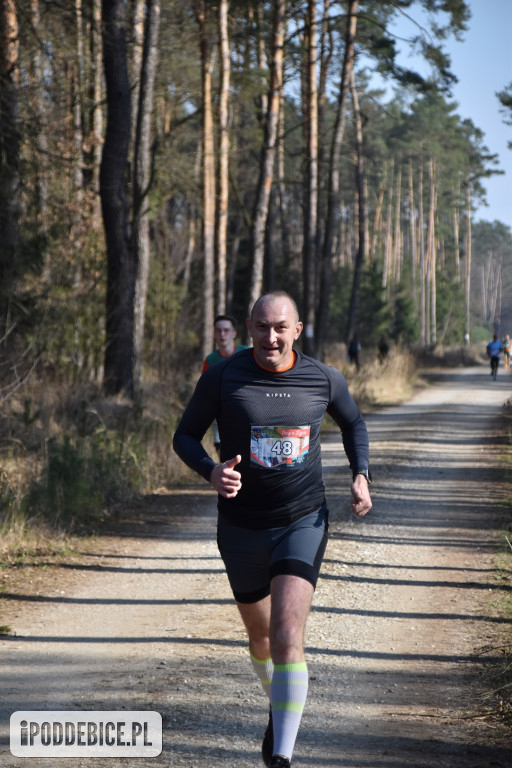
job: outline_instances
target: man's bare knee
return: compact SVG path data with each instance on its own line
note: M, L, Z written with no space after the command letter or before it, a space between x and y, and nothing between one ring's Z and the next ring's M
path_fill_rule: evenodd
M295 663L304 659L304 651L303 632L302 628L281 625L273 629L270 640L271 655L275 663Z

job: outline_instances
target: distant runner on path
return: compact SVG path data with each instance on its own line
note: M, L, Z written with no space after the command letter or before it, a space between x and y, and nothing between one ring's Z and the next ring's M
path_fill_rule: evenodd
M500 357L503 352L503 347L502 343L498 338L497 334L494 334L492 340L488 344L486 349L488 356L490 360L491 375L495 381L496 379L500 361Z
M327 412L341 428L343 444L352 472L352 511L362 517L371 509L368 434L364 420L340 372L294 350L293 343L299 338L303 325L292 297L278 290L264 295L256 301L247 324L254 346L207 370L201 377L174 436L174 449L187 464L213 485L218 493L218 544L237 605L248 634L251 663L270 701L270 715L262 746L263 763L271 768L289 768L307 694L308 672L304 652L304 631L327 541L328 520L320 452L320 430L323 417ZM214 418L219 424L222 463L216 464L205 451L200 442Z

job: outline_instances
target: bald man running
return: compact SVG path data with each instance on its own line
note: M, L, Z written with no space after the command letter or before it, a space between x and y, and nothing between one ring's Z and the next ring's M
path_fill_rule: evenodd
M283 291L274 291L261 296L255 303L247 324L254 346L203 373L174 435L174 447L180 458L215 487L218 494L218 544L237 605L247 631L251 663L270 701L270 715L262 746L263 763L271 768L289 768L307 694L308 674L304 651L305 627L327 542L328 518L320 454L320 427L327 412L340 427L344 446L352 473L352 511L362 517L371 509L368 436L365 422L340 372L293 349L303 327L293 298ZM221 441L221 463L215 463L202 448L201 440L214 418L218 423Z

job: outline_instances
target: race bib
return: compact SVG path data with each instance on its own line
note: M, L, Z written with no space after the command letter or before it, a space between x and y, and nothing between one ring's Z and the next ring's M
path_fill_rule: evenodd
M284 426L251 426L251 468L287 470L305 468L309 449L310 425L292 427Z

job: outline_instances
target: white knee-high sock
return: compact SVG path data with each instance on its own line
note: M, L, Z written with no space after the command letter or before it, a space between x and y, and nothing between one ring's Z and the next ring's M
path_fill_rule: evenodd
M260 681L267 696L270 701L271 689L271 684L274 670L274 666L271 658L263 660L257 659L251 652L251 661L254 669Z
M308 691L308 671L306 661L292 664L275 665L271 688L271 701L273 718L274 744L273 754L278 754L291 759Z

